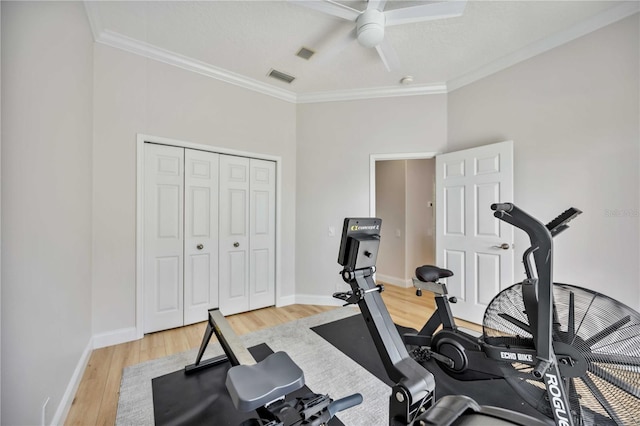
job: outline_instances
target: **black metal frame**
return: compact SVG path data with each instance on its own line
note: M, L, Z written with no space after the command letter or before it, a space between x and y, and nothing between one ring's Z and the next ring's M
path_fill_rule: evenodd
M343 267L342 279L351 286L351 292L334 294L334 297L344 300L349 304L358 304L386 371L392 381L396 383L393 387L389 403L389 425L394 426L404 426L409 425L432 405L434 397L435 382L432 374L411 358L381 297L382 286L376 285L373 279L379 244L381 220L377 218L347 218L344 222L338 261Z
M411 424L422 413L432 406L435 387L435 382L432 374L415 361L409 354L400 336L380 295L382 287L375 284L373 277L374 267L342 272L343 279L351 286L353 295L359 295L358 300L353 300L349 303L358 303L370 334L379 353L386 371L392 381L397 384L393 386L389 404L389 425L394 426L403 426Z
M532 341L511 341L506 345L497 345L469 335L457 329L455 324L446 293L434 295L437 309L418 334L408 334L404 336L407 344L432 347L436 340L451 337L465 351L465 355L469 360L469 365L465 372L458 373L451 367L447 370L452 377L461 380L478 380L504 377L503 373L496 362L510 362L514 361L532 366L532 375L538 380L543 379L551 399L550 403L556 425L573 426L574 422L570 410L568 388L562 379L561 370L553 346L553 259L553 237L568 228L567 222L582 212L574 208L568 209L546 226L511 203L491 205L495 217L525 231L530 238L531 246L523 253L523 262L527 278L522 283L522 294L529 325L523 323L507 315L503 318L533 335ZM438 353L428 350L429 355L442 362ZM433 335L441 325L442 331ZM493 338L494 343L502 338Z
M570 412L569 390L565 386L565 382L562 378L553 346L553 253L553 237L567 228L566 223L575 217L580 211L573 209L566 210L547 226L531 216L511 203L492 204L491 209L495 211L494 216L526 232L530 239L531 247L525 251L523 259L528 279L523 282L523 298L535 344L536 360L532 373L535 378L544 380L556 424L560 426L574 426L573 417ZM537 278L532 277L531 258L533 256Z
M268 426L297 426L301 425L316 426L324 425L338 412L359 404L363 401L361 394L354 394L334 401L327 395L311 393L303 397L299 397L291 401L279 400L257 408L255 411L260 419L253 419L247 423L253 426L263 425ZM193 374L197 372L229 361L232 366L257 364L255 359L240 340L217 307L209 310L207 326L194 364L185 366L185 374ZM216 334L225 354L203 361L202 357L214 333Z

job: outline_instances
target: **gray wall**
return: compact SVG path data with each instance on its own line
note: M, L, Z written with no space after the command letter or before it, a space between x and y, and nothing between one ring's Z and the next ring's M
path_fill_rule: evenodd
M376 216L382 219L381 239L376 267L378 279L385 281L384 276L405 280L406 214L406 161L401 160L376 161L375 179L376 199Z
M413 159L407 161L406 194L406 267L405 276L408 281L414 276L416 267L426 264L435 264L435 221L434 208L429 206L429 202L435 202L434 190L435 170L435 159Z
M336 288L343 290L347 287L340 279L337 259L343 218L369 215L369 168L370 154L429 152L444 151L446 146L447 95L433 95L297 105L297 142L296 283L296 293L317 297L319 301L327 301ZM333 237L329 236L327 231L330 226L335 227L337 234ZM312 301L313 297L304 299Z
M60 3L2 2L2 231L2 406L2 424L41 424L42 405L49 396L45 422L50 423L81 356L91 339L91 160L92 118L92 38L83 5L79 2Z
M635 309L640 308L639 243L639 94L639 14L631 17L455 91L449 95L448 111L449 151L506 140L514 140L515 202L544 220L550 220L567 207L574 206L584 211L567 232L556 238L555 281L579 285L603 292L628 304ZM521 232L516 232L517 260L527 243ZM522 271L516 263L516 278Z
M435 225L433 207L429 206L429 201L434 201L435 159L429 159L391 160L376 161L375 167L376 187L376 216L381 218L383 222L377 266L377 278L387 283L404 286L411 286L411 279L417 266L435 263Z
M293 296L295 289L294 283L296 184L295 105L194 73L96 43L94 50L94 99L93 186L93 334L135 327L135 295L136 157L136 134L140 133L225 148L282 157L282 252L281 294Z

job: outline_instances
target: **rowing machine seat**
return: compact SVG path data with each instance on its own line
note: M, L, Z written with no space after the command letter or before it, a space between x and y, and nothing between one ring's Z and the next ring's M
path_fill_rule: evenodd
M305 383L303 371L298 366L286 353L280 351L272 354L256 364L250 365L238 365L229 369L226 381L226 387L237 410L246 412L254 410L278 399L302 387Z

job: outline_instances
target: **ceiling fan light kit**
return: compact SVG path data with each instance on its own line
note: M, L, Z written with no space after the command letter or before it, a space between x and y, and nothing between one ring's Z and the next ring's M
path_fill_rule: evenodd
M356 27L358 41L362 46L370 48L374 47L380 44L384 38L385 18L384 13L376 9L367 9L356 19L357 29Z

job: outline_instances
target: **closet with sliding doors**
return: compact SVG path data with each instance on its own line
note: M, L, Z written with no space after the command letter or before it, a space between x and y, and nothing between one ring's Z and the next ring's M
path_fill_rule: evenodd
M143 304L144 334L207 320L207 309L218 307L226 315L257 309L275 304L275 162L271 161L160 144L144 143L143 222Z

